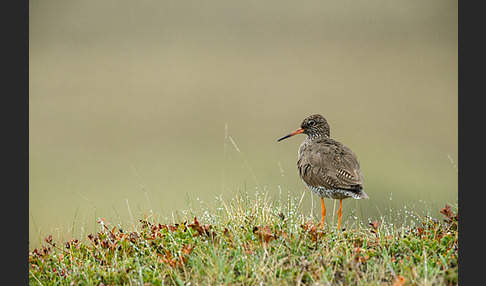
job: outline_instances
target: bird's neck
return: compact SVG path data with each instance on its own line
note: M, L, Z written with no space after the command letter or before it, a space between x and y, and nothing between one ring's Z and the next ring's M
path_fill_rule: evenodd
M329 134L324 133L320 133L316 132L314 133L312 133L308 134L306 140L308 141L312 141L320 139L329 138Z

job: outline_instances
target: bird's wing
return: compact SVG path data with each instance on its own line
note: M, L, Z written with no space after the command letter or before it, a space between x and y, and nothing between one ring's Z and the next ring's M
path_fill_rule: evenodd
M315 187L323 187L329 189L341 189L358 190L362 189L363 179L358 159L354 153L346 146L327 137L324 141L318 142L304 146L301 151L301 155L298 163L299 171L301 177L307 185Z

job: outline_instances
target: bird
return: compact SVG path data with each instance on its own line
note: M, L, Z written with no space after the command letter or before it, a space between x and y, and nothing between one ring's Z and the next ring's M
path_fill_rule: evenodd
M321 228L324 228L324 223L326 212L324 198L339 199L338 222L338 230L340 229L342 213L342 200L347 198L362 199L367 199L370 197L363 191L363 176L358 159L351 149L330 137L330 127L326 119L320 114L314 114L305 118L299 128L293 132L288 134L277 140L279 142L295 135L303 133L307 136L298 149L298 158L297 165L300 177L308 188L320 197L322 218L321 221Z

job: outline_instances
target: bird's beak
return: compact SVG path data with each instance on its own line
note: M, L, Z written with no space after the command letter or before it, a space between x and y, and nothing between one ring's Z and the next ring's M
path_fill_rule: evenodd
M291 133L282 137L283 138L278 139L277 142L278 142L285 139L293 136L304 132L304 129L300 128Z

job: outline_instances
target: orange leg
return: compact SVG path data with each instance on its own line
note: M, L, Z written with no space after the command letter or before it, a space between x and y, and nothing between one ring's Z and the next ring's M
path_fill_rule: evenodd
M340 199L340 204L339 208L337 212L338 218L338 231L340 228L341 223L342 211L342 199Z
M321 211L322 215L321 224L321 228L325 227L324 226L324 222L326 213L326 209L325 204L323 198L321 198Z

